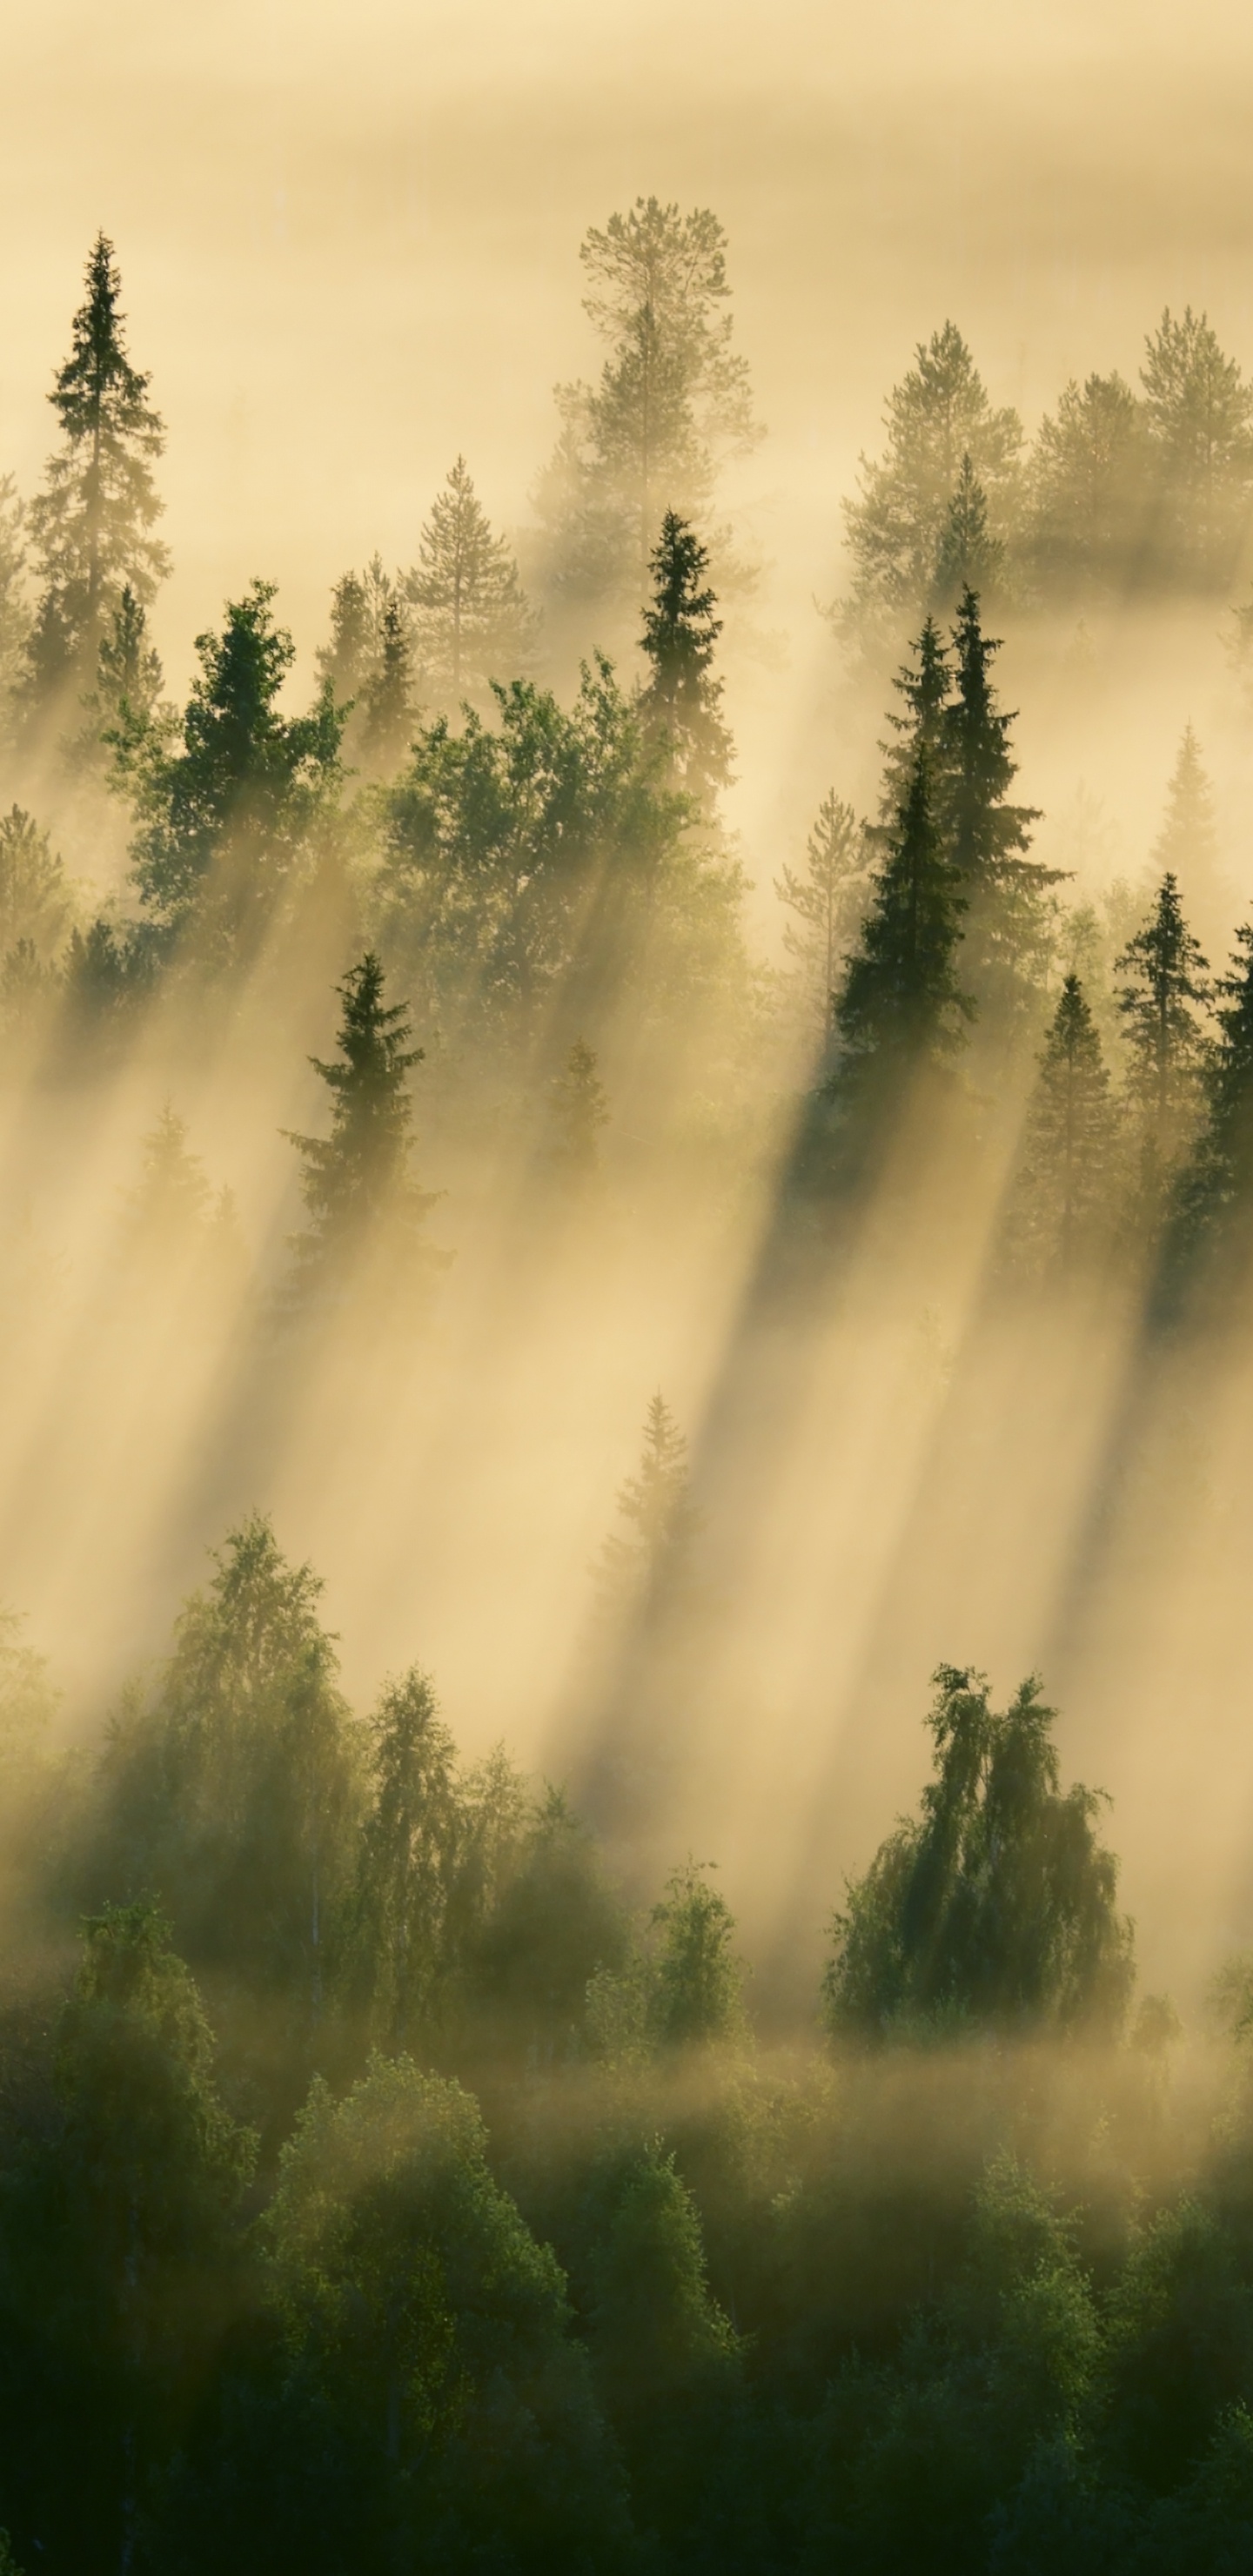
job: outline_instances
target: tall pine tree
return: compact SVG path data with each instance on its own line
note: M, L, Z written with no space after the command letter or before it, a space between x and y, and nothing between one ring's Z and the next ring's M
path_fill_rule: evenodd
M301 1186L310 1222L293 1241L296 1296L339 1288L365 1260L383 1258L397 1287L412 1286L415 1268L428 1268L439 1258L423 1240L422 1228L435 1196L419 1190L410 1171L412 1108L406 1076L424 1058L424 1050L407 1046L411 1023L405 1005L384 1002L384 972L378 956L369 951L337 986L342 1005L337 1061L310 1060L332 1097L332 1125L328 1138L286 1130L303 1164Z
M405 578L405 595L412 612L425 689L436 706L452 711L464 700L483 702L493 681L507 682L527 674L534 660L538 622L521 586L518 569L505 541L495 536L476 494L464 457L458 457L434 503L420 539L419 563Z
M804 874L785 867L775 883L775 892L793 917L784 928L784 946L793 963L807 1013L811 1013L824 1045L832 1032L840 971L867 906L870 884L870 853L867 833L851 807L831 791L823 800L807 843Z
M844 977L835 1010L836 1040L841 1054L829 1086L835 1098L848 1091L883 1094L907 1071L947 1060L962 1042L964 1027L974 1016L974 1004L957 976L957 957L966 903L961 878L948 856L936 810L932 756L920 740L914 751L910 777L884 857L874 876L870 906Z
M1193 727L1186 724L1169 784L1163 822L1151 854L1155 873L1173 875L1203 944L1219 939L1229 925L1234 905L1221 866L1214 796Z
M1037 1083L1028 1111L1010 1218L1012 1265L1039 1276L1059 1272L1065 1277L1107 1245L1114 1217L1118 1158L1118 1122L1099 1036L1077 974L1067 974L1040 1060Z
M86 269L86 299L73 319L71 355L57 373L49 400L57 414L63 443L48 463L43 490L29 507L29 535L40 592L28 648L25 693L32 711L48 708L92 685L100 642L128 586L141 605L148 605L169 568L168 552L152 533L162 510L151 471L164 446L163 424L147 398L150 379L128 361L120 302L121 281L112 245L102 231L93 246Z
M1175 1296L1196 1267L1233 1271L1240 1255L1246 1258L1253 1226L1253 924L1242 924L1235 933L1236 946L1227 974L1215 980L1217 1034L1204 1063L1205 1116L1192 1155L1178 1178L1163 1266L1165 1289Z
M1049 893L1062 874L1025 857L1038 810L1009 803L1007 795L1018 770L1008 743L1014 714L1000 710L990 670L1000 644L983 633L978 596L969 587L963 593L953 634L954 694L942 720L942 812L949 852L968 906L964 968L980 1017L993 1043L1011 1041L1028 1027L1038 1007L1050 945Z
M1118 995L1130 1057L1128 1084L1138 1126L1144 1223L1154 1224L1161 1213L1165 1190L1191 1145L1201 1108L1207 1045L1205 1018L1211 997L1207 960L1184 920L1176 877L1166 872L1151 915L1118 957L1115 970L1125 977Z
M671 509L664 514L660 536L651 561L653 596L645 613L642 646L650 672L639 703L646 722L665 748L677 786L706 804L730 779L731 739L721 713L722 681L713 677L712 668L721 622L715 615L716 595L706 580L709 553L690 525Z

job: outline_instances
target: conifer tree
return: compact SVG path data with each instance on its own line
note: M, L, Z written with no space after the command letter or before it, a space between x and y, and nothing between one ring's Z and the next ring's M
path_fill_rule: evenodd
M367 952L336 988L342 1002L337 1061L309 1060L332 1096L332 1123L329 1138L285 1130L302 1158L302 1190L310 1223L293 1241L298 1292L339 1281L368 1254L380 1255L385 1237L392 1262L402 1273L439 1258L421 1239L421 1228L435 1197L419 1190L410 1173L412 1106L406 1077L424 1058L424 1049L407 1047L411 1018L404 1004L385 1004L383 967L374 952Z
M365 1998L371 2030L385 2047L427 2047L439 2020L443 1988L452 1964L449 1924L467 1829L452 1738L440 1717L430 1681L415 1668L386 1687L371 1723L370 1808L363 1827L354 1889L349 1907L347 1944L350 1985Z
M418 565L405 577L404 593L411 606L425 688L436 705L453 710L465 699L482 701L492 680L506 682L526 674L534 659L537 621L522 588L516 563L503 539L496 537L477 497L464 457L459 455L434 503L420 540Z
M195 640L200 667L174 745L159 728L138 740L130 766L140 825L132 849L134 877L149 918L169 936L195 920L228 957L263 925L273 900L296 865L313 824L337 781L343 719L325 682L313 714L291 718L280 713L279 696L296 654L290 634L272 620L273 584L256 581L242 601L228 603L222 635L204 633Z
M26 651L32 618L25 588L26 551L25 534L25 511L11 474L0 475L0 749L10 742L19 717L18 693L26 665Z
M48 464L44 488L29 507L30 542L40 590L28 652L26 694L33 707L49 706L64 694L91 686L98 648L127 585L145 607L169 569L168 552L152 533L162 509L151 471L164 446L163 424L147 400L149 378L130 365L120 304L121 282L112 245L102 232L93 246L86 269L87 298L73 319L71 355L56 375L50 401L58 417L63 444Z
M937 605L951 608L965 591L995 592L1004 584L1007 550L1004 542L990 531L986 493L978 480L967 451L940 533L932 592Z
M1039 1063L1039 1074L1028 1112L1012 1208L1013 1252L1016 1264L1038 1274L1058 1270L1064 1277L1108 1242L1115 1211L1118 1125L1099 1036L1077 974L1067 974Z
M626 1479L618 1495L618 1514L629 1526L629 1535L611 1534L602 1547L595 1578L605 1604L626 1604L643 1600L663 1572L668 1582L681 1576L699 1526L699 1517L689 1497L688 1444L659 1390L651 1401L645 1421L643 1447L638 1474Z
M964 967L976 1006L992 1037L1014 1038L1033 1015L1047 962L1050 933L1047 896L1062 874L1025 857L1038 811L1006 801L1018 768L1008 745L1014 715L999 709L990 669L1000 644L983 634L978 598L969 588L963 593L953 634L955 695L943 714L942 814L949 850L968 907Z
M377 552L362 574L347 572L333 587L330 637L314 656L319 678L344 719L345 757L371 774L383 776L395 768L407 745L417 714L417 681L411 613L397 583L386 574Z
M1188 306L1180 319L1165 310L1157 332L1149 337L1141 377L1156 489L1159 565L1166 578L1208 591L1225 587L1234 571L1245 535L1249 495L1253 485L1253 387L1245 382L1237 362L1226 357L1204 312L1197 316Z
M896 827L901 806L907 798L919 752L926 755L933 779L939 779L946 749L945 712L951 699L952 673L943 636L934 616L928 614L919 634L910 647L911 659L896 672L892 686L903 703L902 713L889 708L887 720L893 737L879 743L885 761L878 827L872 827L872 837L881 845Z
M1213 1260L1246 1250L1253 1221L1253 924L1242 924L1235 932L1236 947L1227 973L1213 982L1217 1033L1204 1061L1205 1116L1191 1158L1179 1176L1164 1264L1167 1283L1176 1287L1199 1257Z
M1042 422L1031 458L1029 549L1035 577L1049 593L1096 598L1121 592L1132 576L1143 535L1147 458L1145 423L1137 399L1121 377L1091 374L1081 387L1072 379L1060 396L1055 413Z
M107 754L113 754L115 784L125 785L136 771L145 750L157 735L168 740L176 720L172 709L162 706L163 671L160 656L150 639L146 611L128 583L101 639L97 655L95 685L82 699L85 720L73 746L82 767L99 770Z
M1116 960L1116 970L1126 978L1118 994L1130 1056L1129 1089L1138 1125L1146 1222L1160 1214L1161 1195L1191 1143L1200 1109L1207 1043L1204 1018L1211 998L1207 961L1184 919L1175 876L1166 872L1151 915Z
M1191 723L1184 730L1169 786L1163 822L1150 857L1156 874L1173 874L1180 888L1180 897L1198 926L1203 942L1221 933L1229 916L1229 893L1221 870L1214 797Z
M614 601L633 604L644 593L663 509L668 505L700 521L709 508L719 466L726 457L747 451L758 439L746 362L734 349L724 229L712 212L640 198L628 212L587 233L579 253L591 287L583 308L608 351L598 384L573 383L556 389L563 427L554 458L541 483L537 502L554 554L552 573L556 590L610 610Z
M607 1096L598 1075L596 1054L581 1036L575 1041L561 1073L549 1089L553 1131L549 1147L549 1163L556 1176L571 1193L584 1189L597 1178L600 1163L599 1134L610 1118Z
M973 1017L974 1006L958 979L957 957L966 902L960 878L946 852L935 809L932 759L921 740L914 752L908 789L872 884L871 901L837 999L834 1025L840 1056L829 1087L836 1098L849 1089L885 1093L907 1069L946 1060L962 1042L963 1024Z
M645 613L642 649L651 668L639 702L647 725L664 743L677 786L707 804L730 779L731 740L721 714L722 682L711 673L721 622L714 614L717 596L705 580L709 556L690 524L668 509L651 562L653 597Z
M775 883L776 894L794 917L784 928L784 946L795 965L807 1008L812 1011L824 1043L832 1032L840 969L866 909L870 885L869 839L852 806L840 800L832 789L823 800L807 843L804 875L785 867Z
M407 619L401 601L394 595L387 600L382 615L377 660L364 691L361 733L362 763L368 771L385 776L394 771L407 748L416 718L413 647Z
M0 960L27 942L47 964L56 957L74 918L74 892L59 854L53 850L49 836L29 813L15 804L0 820Z
M992 406L967 345L951 321L915 349L916 364L889 396L885 417L888 444L880 461L861 460L859 497L845 503L845 519L854 568L854 589L844 617L855 624L879 612L919 606L931 595L941 540L966 459L992 510L994 538L1011 525L1014 513L1022 430L1015 411Z

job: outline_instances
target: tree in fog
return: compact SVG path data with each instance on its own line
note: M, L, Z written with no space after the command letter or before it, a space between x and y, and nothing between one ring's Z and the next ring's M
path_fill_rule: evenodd
M708 552L689 523L667 509L651 560L652 596L645 613L641 647L649 668L639 703L647 730L662 743L672 776L681 790L707 805L729 781L732 744L721 710L723 682L713 676L714 654L723 622L715 616L716 594L707 582Z
M933 758L919 742L905 795L872 880L869 905L839 990L834 1015L837 1061L828 1089L836 1101L852 1093L885 1096L909 1070L946 1061L962 1043L974 1006L959 977L958 955L967 900L961 876L948 855L937 809Z
M688 1444L659 1390L649 1404L638 1472L623 1482L616 1505L626 1532L612 1532L602 1545L596 1571L598 1588L605 1603L624 1606L644 1600L660 1577L671 1583L684 1572L699 1525L699 1516L689 1494Z
M690 1860L669 1877L663 1897L651 1911L650 1922L656 1941L649 1991L649 2022L657 2041L668 2048L737 2038L744 2032L743 1969L733 1950L734 1918L720 1891L709 1883L708 1867Z
M865 912L870 895L871 857L867 834L851 806L838 798L833 789L824 797L807 841L803 873L785 867L775 882L775 892L791 916L784 927L784 943L804 1004L825 1044L831 1036L840 971Z
M952 638L954 693L942 716L939 804L950 856L965 898L963 972L980 1015L993 1039L1012 1039L1033 1017L1047 967L1051 937L1048 896L1062 874L1026 857L1037 811L1007 801L1018 767L1009 746L1014 714L1001 710L990 670L1000 644L983 633L978 597L968 588L962 596Z
M24 509L11 474L0 475L0 748L9 742L18 713L16 696L26 665L26 650L32 615L25 589L26 550Z
M595 1180L600 1168L600 1133L610 1118L607 1095L598 1075L598 1057L582 1037L577 1038L558 1076L549 1087L550 1130L547 1151L548 1166L556 1179L573 1194L585 1189Z
M338 1687L334 1643L318 1621L319 1577L284 1560L267 1519L256 1513L232 1532L215 1556L211 1583L190 1596L179 1614L172 1653L152 1693L128 1699L113 1726L102 1763L100 1815L82 1865L88 1880L128 1895L155 1889L172 1918L179 1945L197 1971L223 1973L252 1995L281 1993L304 2026L318 2018L325 1996L331 1937L348 1889L363 1796L359 1737Z
M310 1222L294 1240L297 1295L342 1281L355 1263L372 1251L377 1258L385 1236L390 1263L409 1275L438 1258L421 1237L435 1195L420 1191L411 1173L412 1108L407 1076L424 1058L424 1049L407 1047L411 1017L405 1005L384 1002L384 971L377 956L369 951L336 987L342 1004L336 1062L309 1059L332 1098L332 1126L327 1138L286 1130L302 1161L301 1188Z
M482 702L493 680L506 681L526 674L534 661L538 620L523 591L516 563L504 539L494 536L463 457L458 457L434 503L419 541L419 563L405 576L404 591L412 615L425 692L438 708L453 710L465 699Z
M465 1937L461 1991L464 2022L474 2053L500 2066L550 2068L581 2056L585 2042L589 1988L595 1978L617 1971L627 1952L627 1923L622 1904L607 1877L597 1845L558 1789L550 1787L529 1809L491 1906Z
M1204 941L1224 931L1230 916L1230 894L1222 870L1213 790L1193 728L1190 723L1185 727L1170 782L1162 824L1150 856L1156 874L1174 876L1190 916L1198 922Z
M199 669L174 742L149 736L136 746L132 782L139 822L132 848L134 878L150 920L167 939L195 925L209 955L226 963L259 934L279 893L299 866L308 838L338 780L342 718L325 683L313 713L291 718L280 712L279 697L296 654L291 635L272 619L273 584L256 581L242 601L228 603L224 631L195 639Z
M333 586L330 636L314 657L318 675L344 719L343 746L346 759L370 775L385 775L393 771L407 747L417 721L418 681L411 614L398 583L385 573L377 552L362 575L349 571Z
M885 835L895 828L900 807L907 797L919 752L925 753L934 774L938 772L945 746L945 714L951 699L952 671L944 636L934 616L928 614L916 639L910 644L910 658L894 675L892 687L902 703L900 711L889 709L887 720L891 735L878 746L885 756L878 826L871 828L871 843L883 847Z
M1051 1729L1056 1713L1041 1703L1036 1680L1025 1681L1004 1714L992 1711L985 1677L944 1665L934 1675L935 1697L927 1723L934 1745L934 1778L923 1791L920 1816L896 1827L861 1880L849 1881L844 1909L834 1919L836 1947L824 1984L831 2030L874 2039L922 2025L1118 2029L1133 1983L1131 1926L1117 1911L1117 1862L1096 1838L1100 1796L1077 1784L1063 1793Z
M1128 1088L1136 1124L1145 1222L1152 1224L1160 1214L1163 1193L1192 1141L1200 1111L1208 1041L1206 1020L1211 998L1208 963L1184 918L1176 878L1169 871L1163 878L1151 914L1117 958L1115 971L1124 979L1117 992L1129 1057Z
M996 542L1011 525L1016 505L1021 426L1012 408L992 406L970 351L956 327L949 321L915 352L916 364L889 396L885 416L888 443L880 460L861 459L859 496L843 505L854 576L849 616L917 606L930 599L937 573L940 547L967 464L971 484L977 483L990 513L992 534L981 542Z
M1067 974L1039 1062L1037 1082L1028 1108L1010 1211L1011 1255L1015 1265L1041 1276L1058 1270L1064 1277L1108 1245L1115 1217L1120 1166L1119 1124L1099 1035L1077 974Z
M1165 309L1157 332L1148 338L1141 378L1153 476L1156 546L1164 577L1206 590L1222 589L1233 576L1246 535L1253 480L1253 387L1246 383L1237 362L1225 356L1206 314L1187 308L1179 319Z
M1082 597L1118 596L1135 577L1145 534L1147 447L1143 412L1129 386L1115 373L1105 378L1091 373L1081 387L1073 378L1040 426L1030 460L1028 546L1033 573L1046 592Z
M1203 1116L1190 1157L1178 1175L1166 1248L1166 1281L1177 1288L1196 1262L1237 1265L1231 1276L1242 1286L1238 1264L1246 1255L1253 1217L1253 925L1243 923L1235 932L1236 945L1227 973L1215 979L1212 987L1216 1032L1203 1063Z
M74 890L48 836L31 814L14 804L0 819L0 960L11 956L23 942L48 964L57 956L74 917Z
M415 1668L385 1688L370 1724L369 1808L364 1822L347 1918L346 1961L350 1987L364 2000L371 2032L385 2045L426 2047L438 2026L444 1986L450 1970L449 1919L462 1852L463 1818L453 1738L441 1719L430 1681Z
M102 232L93 246L86 269L87 298L73 319L71 355L57 373L49 399L57 415L63 443L48 463L43 490L29 506L29 540L39 592L29 644L25 691L33 707L43 707L92 684L100 641L127 587L146 606L169 569L168 551L152 533L162 510L151 471L165 444L161 420L147 400L150 378L132 367L126 352L120 278L112 245Z
M173 716L162 704L163 672L160 656L150 637L146 608L127 583L98 646L94 688L82 698L86 719L77 744L81 756L99 762L102 749L112 751L123 776L132 769L155 725L171 729Z
M722 459L748 451L760 433L754 420L747 363L734 349L724 228L708 209L687 213L652 196L588 232L579 252L590 287L583 308L608 351L597 385L572 383L556 390L563 430L537 499L553 552L556 587L584 599L641 597L665 507L700 520L708 510Z
M992 533L989 525L987 497L967 453L963 456L961 470L940 531L932 590L936 604L951 608L966 591L995 592L1004 585L1007 551L1004 541Z
M154 1127L143 1137L138 1183L124 1194L123 1248L128 1261L152 1264L159 1277L171 1262L184 1265L194 1260L194 1286L205 1289L224 1286L230 1274L242 1270L244 1253L235 1198L229 1187L213 1192L199 1157L191 1151L185 1122L166 1101Z

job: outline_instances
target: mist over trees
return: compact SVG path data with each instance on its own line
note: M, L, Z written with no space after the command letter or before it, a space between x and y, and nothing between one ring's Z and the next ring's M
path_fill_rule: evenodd
M756 578L728 472L763 439L718 216L649 195L587 230L579 254L599 372L557 388L558 439L517 528L459 452L439 490L413 495L403 561L324 569L322 640L306 670L266 569L205 609L183 682L164 676L161 413L130 353L118 253L100 232L52 391L57 441L37 491L0 478L0 1586L41 1611L0 1610L0 2569L63 2571L714 2571L1170 2572L1244 2567L1253 2543L1253 1970L1242 1796L1204 1730L1242 1672L1253 1153L1253 950L1209 699L1153 715L1155 815L1126 870L1087 791L1061 820L1036 806L1040 706L1082 693L1087 617L1237 611L1253 500L1253 392L1202 310L1163 311L1137 371L1067 383L1034 429L992 394L953 320L917 345L844 510L846 569L822 627L819 714L787 670L794 765L776 807L762 799L738 608ZM1130 1733L1168 1804L1223 1803L1228 1877L1193 1941L1155 1891ZM1139 1747L1153 1656L1170 1702L1170 1757ZM1136 1984L1176 1941L1179 1999Z

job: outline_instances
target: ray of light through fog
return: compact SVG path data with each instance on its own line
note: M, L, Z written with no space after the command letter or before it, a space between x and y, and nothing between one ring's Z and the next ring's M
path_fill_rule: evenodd
M943 1658L989 1668L999 1694L1037 1667L1061 1709L1065 1766L1109 1790L1146 1972L1169 1953L1177 1984L1253 1933L1253 1740L1246 1701L1253 1379L1247 1337L1155 1373L1135 1288L1065 1301L1027 1336L989 1293L1017 1112L1000 1102L977 1177L935 1136L882 1171L836 1294L800 1327L769 1288L805 1067L775 1045L729 1147L714 1107L673 1142L663 1095L681 1076L626 1024L605 1045L607 1189L586 1224L560 1243L537 1222L536 1137L525 1101L503 1102L476 1140L437 1119L438 1047L414 1073L416 1163L449 1265L404 1353L346 1333L294 1354L262 1309L301 1211L290 1131L325 1121L310 1054L331 1051L344 931L331 885L296 957L264 948L230 1010L191 1028L171 1002L91 1086L24 1062L0 1098L0 1590L53 1663L71 1730L96 1730L125 1675L162 1653L177 1603L233 1520L256 1505L320 1572L355 1700L416 1658L433 1673L456 1736L475 1752L498 1740L595 1797L628 1740L662 1783L642 1832L648 1866L707 1844L754 1943L811 1956L824 1915L917 1788L928 1673ZM1237 7L654 6L221 5L199 11L58 0L12 13L0 110L0 464L30 496L52 440L46 397L97 228L117 245L131 345L168 429L159 477L174 568L153 613L170 692L185 697L196 637L259 574L299 647L287 704L308 705L333 582L352 564L410 564L435 490L464 453L489 516L522 549L557 424L553 386L598 367L577 253L586 230L642 194L714 209L727 229L735 327L767 435L719 487L758 587L728 611L724 669L737 779L728 797L754 958L778 967L784 918L772 890L828 789L874 811L888 692L848 666L820 609L847 585L840 508L916 344L951 316L1029 436L1068 378L1136 369L1163 308L1205 307L1226 350L1253 368L1253 22ZM1145 871L1183 726L1195 725L1215 791L1231 931L1253 899L1253 722L1226 652L1227 604L1110 599L1091 615L996 619L1024 801L1043 811L1034 847L1088 900ZM679 1663L637 1638L607 1671L590 1574L657 1388L690 1438L705 1588ZM242 1255L162 1306L131 1293L120 1248L145 1136L169 1103L213 1186L235 1194ZM87 912L122 883L128 825L49 790L49 816ZM1185 1422L1188 1441L1145 1486L1141 1462ZM717 1061L717 1030L693 1028L692 1063Z

